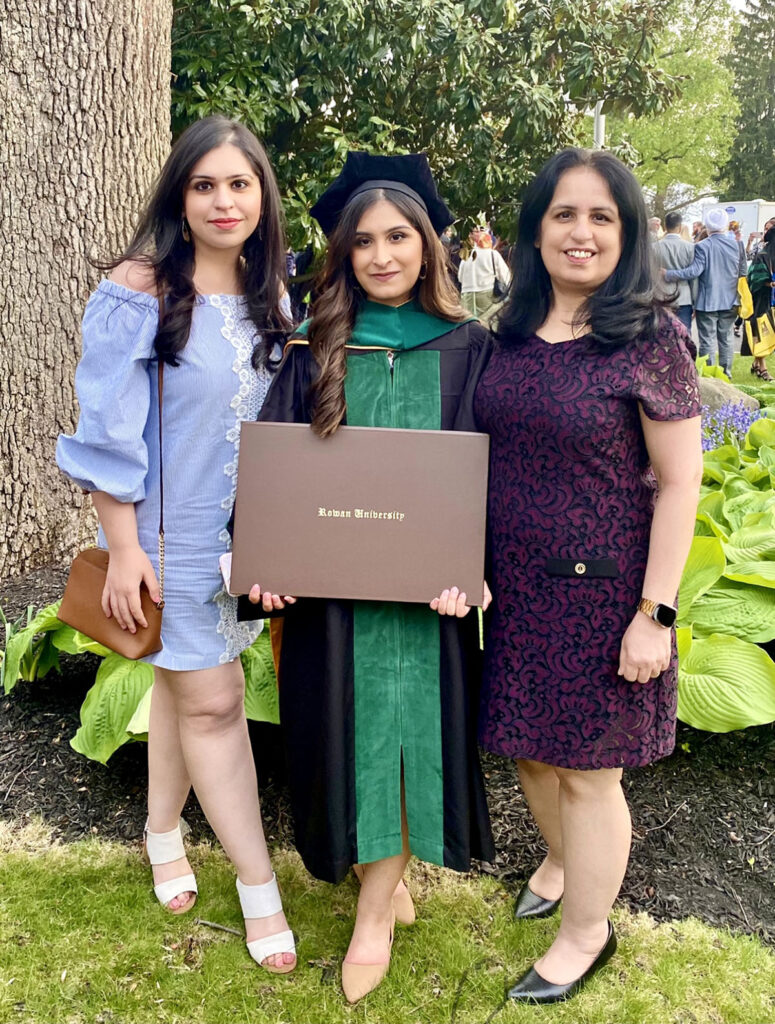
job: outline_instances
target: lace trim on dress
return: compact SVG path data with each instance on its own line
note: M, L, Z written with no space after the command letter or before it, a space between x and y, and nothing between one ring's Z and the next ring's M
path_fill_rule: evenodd
M266 396L271 379L265 367L255 371L250 361L257 339L254 324L243 315L244 301L243 296L227 295L209 295L209 302L221 312L224 322L220 332L232 345L235 353L232 369L237 378L237 391L230 404L235 416L234 422L226 434L226 438L233 446L233 457L224 465L224 472L231 484L228 495L221 502L225 523L231 513L235 501L241 421L256 419ZM237 622L237 601L222 590L213 598L220 609L220 620L216 631L226 639L226 648L219 659L222 664L231 661L253 642L263 627L263 622ZM219 539L224 545L224 550L231 550L231 539L225 525L219 534Z
M237 599L227 594L223 588L215 595L213 600L219 610L220 616L217 628L217 633L223 636L226 642L226 647L219 657L219 663L224 664L230 662L239 656L243 650L252 645L263 629L265 621L261 619L250 621L237 621Z

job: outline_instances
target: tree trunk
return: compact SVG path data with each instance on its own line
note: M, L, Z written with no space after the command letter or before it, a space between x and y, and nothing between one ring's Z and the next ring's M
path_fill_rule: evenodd
M0 123L0 336L0 578L69 559L77 543L79 494L54 465L56 435L74 430L77 416L73 377L80 350L79 325L86 299L100 276L88 263L88 258L115 252L128 238L141 203L168 150L170 106L170 40L172 0L40 0L5 0L0 39L1 118Z
M659 217L664 227L664 221L666 210L666 195L663 193L658 193L654 195L652 202L652 210L653 216Z

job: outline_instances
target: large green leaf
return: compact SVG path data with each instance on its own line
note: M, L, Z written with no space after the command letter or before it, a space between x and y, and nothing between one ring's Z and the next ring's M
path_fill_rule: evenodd
M676 639L679 662L687 656L693 641L692 635L692 631L690 627L676 627Z
M775 561L775 529L769 523L763 524L761 522L757 525L746 525L730 535L727 542L723 545L725 554L729 563L748 561L754 559L766 559Z
M770 491L771 487L771 470L757 460L751 464L742 469L741 475L745 481L758 489Z
M126 731L135 739L147 739L149 727L149 722L151 701L153 690L153 685L146 690L126 727Z
M747 433L745 442L747 448L758 452L761 446L775 447L775 420L765 417L759 419L754 422Z
M276 724L280 722L277 682L274 667L269 629L265 628L251 647L244 650L241 655L241 659L245 676L245 705L246 715L250 720L270 722Z
M755 643L765 643L775 638L775 589L747 584L722 577L705 593L692 604L688 617L692 623L695 636L705 636L715 633L724 633Z
M712 587L722 574L726 566L726 561L722 542L716 537L702 537L694 536L681 579L678 600L679 616L681 621L687 620L693 602Z
M718 447L709 452L705 457L705 462L710 462L717 463L726 468L731 469L737 469L740 464L740 454L739 449L734 445L726 444Z
M722 485L729 474L729 467L714 458L715 450L712 453L706 454L703 460L703 464L702 485Z
M730 636L713 634L705 639L694 639L684 650L679 663L678 702L678 718L695 728L715 732L725 732L775 721L775 664L762 648Z
M740 561L729 565L724 573L725 578L743 583L748 583L761 587L775 588L775 561L760 561L752 559L745 561ZM775 622L772 627L775 629Z
M95 682L89 691L81 709L81 726L71 741L71 746L79 753L105 764L118 747L131 738L126 729L142 698L153 682L153 671L151 666L141 661L131 661L111 652L103 661L98 670Z
M759 449L758 455L760 463L769 470L775 469L775 447L768 445L762 445ZM773 415L775 415L775 410L773 410Z
M773 505L773 495L771 491L760 491L746 488L742 493L726 494L727 483L721 490L725 492L724 514L733 531L740 529L751 521L747 518L752 515L770 510Z
M109 649L69 626L63 624L52 634L52 642L57 649L65 653L73 655L84 653L92 653L104 658L110 653Z
M40 610L25 627L12 634L7 643L3 659L0 663L0 677L6 695L13 689L20 677L20 668L25 655L38 634L49 632L57 629L62 625L57 616L60 602L58 601Z
M724 506L725 500L723 495L719 490L715 490L703 496L698 504L697 513L697 520L706 524L714 535L726 541L730 528L724 513Z

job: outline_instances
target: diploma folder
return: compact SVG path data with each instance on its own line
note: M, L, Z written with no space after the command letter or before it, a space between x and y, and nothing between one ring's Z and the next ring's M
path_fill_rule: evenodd
M468 605L482 605L489 443L488 435L468 432L340 426L331 437L319 438L307 424L242 422L241 431L230 588L233 594L244 594L257 582L263 591L292 596L427 603L453 585L466 593Z

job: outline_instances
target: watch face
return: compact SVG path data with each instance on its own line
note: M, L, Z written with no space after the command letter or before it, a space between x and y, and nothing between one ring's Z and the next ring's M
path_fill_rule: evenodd
M660 625L668 628L673 626L676 620L677 614L677 610L671 606L664 604L657 604L653 616L656 622Z

